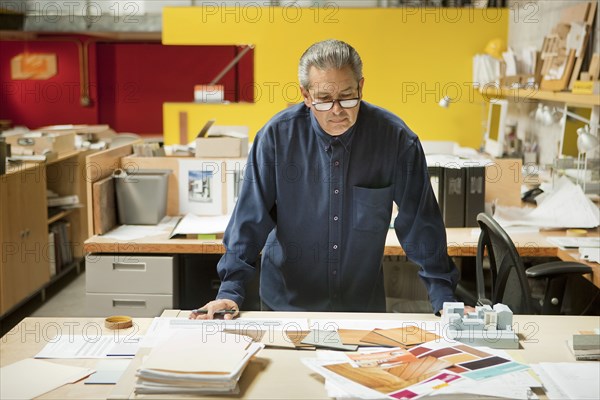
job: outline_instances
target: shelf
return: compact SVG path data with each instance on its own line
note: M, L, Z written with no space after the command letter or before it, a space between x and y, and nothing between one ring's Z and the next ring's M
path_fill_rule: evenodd
M506 88L499 89L495 87L489 87L481 94L485 97L490 98L506 98L514 102L526 102L530 100L541 100L558 102L584 106L600 106L600 95L592 94L575 94L568 92L554 92L544 91L537 89L504 89Z
M59 213L54 215L48 219L48 225L49 225L67 216L72 213L74 209L66 209L68 210L64 210Z

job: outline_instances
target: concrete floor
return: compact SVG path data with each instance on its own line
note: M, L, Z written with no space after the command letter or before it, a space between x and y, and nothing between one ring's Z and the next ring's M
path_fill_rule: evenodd
M83 272L56 293L31 314L32 317L86 317L85 304L85 272Z

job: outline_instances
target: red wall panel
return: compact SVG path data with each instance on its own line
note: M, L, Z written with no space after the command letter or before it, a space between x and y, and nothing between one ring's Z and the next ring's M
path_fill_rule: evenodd
M159 43L93 42L89 45L89 68L91 105L87 107L81 106L79 95L79 55L75 42L61 41L0 42L0 119L10 119L14 124L35 128L45 125L75 123L106 123L118 132L162 134L162 102L193 102L193 89L196 84L209 83L235 56L241 50L233 46L164 46ZM10 78L10 58L26 50L30 52L52 52L57 54L58 64L58 75L48 80L33 80L15 81ZM225 99L229 101L252 101L253 67L253 51L250 51L219 83L225 85ZM85 41L92 38L72 36Z
M78 47L76 41L38 41L26 42L0 41L0 119L11 119L14 125L24 125L30 128L35 128L50 124L85 123L97 123L98 115L97 103L92 103L91 107L83 107L80 103L80 90L79 55ZM57 57L57 75L46 80L11 80L10 63L12 58L23 52L36 53L55 53ZM94 45L90 45L90 65L95 66L95 52ZM96 82L94 66L90 70L90 84L94 87ZM92 99L96 98L96 93L93 87L90 93Z

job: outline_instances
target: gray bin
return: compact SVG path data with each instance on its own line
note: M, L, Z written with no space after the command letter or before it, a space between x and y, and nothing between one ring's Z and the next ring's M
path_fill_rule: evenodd
M131 174L127 174L122 171L118 170L114 173L116 195L118 214L120 224L135 225L155 225L159 223L166 214L168 183L168 178L172 170L150 170L139 170Z

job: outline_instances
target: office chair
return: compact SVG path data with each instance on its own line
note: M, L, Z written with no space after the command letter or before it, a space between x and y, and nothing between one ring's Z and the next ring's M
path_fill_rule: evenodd
M476 257L476 278L478 305L502 303L508 305L515 314L545 314L556 315L561 314L580 315L599 312L600 290L582 275L593 272L591 267L577 262L551 262L538 265L525 269L523 262L516 249L514 243L498 223L491 216L481 213L476 217L481 229ZM491 271L491 293L487 297L484 279L484 260L487 256ZM530 283L535 283L542 283L544 288L542 298L533 298Z

